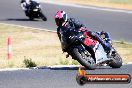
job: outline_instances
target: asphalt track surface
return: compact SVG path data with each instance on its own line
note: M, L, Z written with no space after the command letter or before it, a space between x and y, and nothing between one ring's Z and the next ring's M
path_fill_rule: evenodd
M121 40L125 41L132 42L132 38L131 40L132 34L132 13L128 13L112 11L106 11L94 9L78 7L67 6L59 5L44 3L41 4L42 6L43 13L47 16L48 20L48 21L45 22L40 20L33 21L29 21L27 17L25 15L20 6L20 0L10 0L12 1L6 0L1 0L0 3L0 22L7 23L15 24L20 25L34 27L41 28L45 28L47 29L56 31L56 27L57 28L54 21L54 16L57 10L63 10L67 12L69 16L70 17L74 17L79 20L86 25L87 28L94 31L100 31L102 30L110 32L111 36L112 39L117 40Z
M96 10L85 8L67 6L57 5L45 3L42 4L44 14L48 17L48 21L45 22L40 20L33 21L29 21L22 10L21 9L19 2L19 0L10 0L12 1L6 0L1 0L0 3L0 22L20 25L34 27L41 28L45 28L51 30L56 30L56 28L53 18L54 20L54 15L57 10L64 10L69 13L70 16L81 20L84 24L85 23L88 28L95 31L105 30L110 32L111 36L114 40L123 40L127 41L132 42L132 15L131 13L117 12L108 11ZM44 68L41 68L37 69L24 70L10 71L0 71L0 88L82 88L132 88L132 83L126 84L87 84L83 86L78 85L76 81L76 78L77 68L56 68L52 69ZM132 75L132 65L124 65L119 69L112 69L109 67L102 67L98 68L95 70L91 71L87 70L88 75L89 74L118 74L116 73L123 74L128 74Z
M132 83L126 84L93 84L86 84L83 86L79 86L81 85L77 84L76 79L77 68L75 67L73 68L55 68L49 69L43 68L27 70L23 70L9 71L4 71L0 72L0 88L132 88ZM128 74L132 75L132 68L131 70L132 65L125 65L118 69L114 69L107 67L101 67L91 71L92 70L86 70L87 72L87 74L120 74Z

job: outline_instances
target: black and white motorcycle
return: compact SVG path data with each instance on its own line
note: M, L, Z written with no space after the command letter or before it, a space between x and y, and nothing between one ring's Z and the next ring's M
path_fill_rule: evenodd
M113 68L120 68L122 65L122 59L115 49L114 48L113 46L112 48L113 52L112 50L111 54L107 54L104 49L102 45L97 41L95 46L96 47L92 48L88 46L90 42L88 41L92 39L91 37L85 37L83 32L69 31L71 30L65 31L67 32L60 30L61 37L61 41L62 49L70 55L73 59L77 60L80 64L87 68L92 70L97 68L95 67L98 66L102 66L103 64L107 64L109 66ZM104 37L104 39L107 43L107 39L106 41Z
M34 1L31 1L30 5L25 6L27 9L25 11L26 16L29 17L30 20L34 20L36 18L44 20L42 21L47 21L47 18L42 12L40 4Z

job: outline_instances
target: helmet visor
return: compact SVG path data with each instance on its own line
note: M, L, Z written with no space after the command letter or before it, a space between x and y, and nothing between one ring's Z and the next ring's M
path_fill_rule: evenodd
M55 21L57 26L59 26L59 18L56 18Z
M61 26L64 21L61 17L61 19L57 18L55 20L57 26Z

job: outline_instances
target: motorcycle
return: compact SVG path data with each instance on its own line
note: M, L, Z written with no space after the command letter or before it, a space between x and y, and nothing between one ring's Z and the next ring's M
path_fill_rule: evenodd
M89 40L95 40L90 37L86 37L85 34L85 32L78 31L74 30L69 30L65 31L60 30L61 40L60 39L61 43L61 46L63 50L63 51L68 53L68 57L70 55L72 58L73 59L78 61L81 65L90 70L92 70L96 69L97 66L101 66L105 64L106 64L111 67L114 68L120 68L122 65L122 59L115 49L114 48L113 46L112 49L113 50L111 54L110 55L108 54L107 53L104 49L102 45L97 41L95 43L95 47L93 48L89 47L89 43L91 43L87 40L91 39ZM107 40L103 40L107 42Z
M27 11L26 12L26 16L28 16L30 20L34 20L36 18L40 18L44 21L47 21L47 17L43 14L41 8L40 9L40 4L34 1L32 1Z

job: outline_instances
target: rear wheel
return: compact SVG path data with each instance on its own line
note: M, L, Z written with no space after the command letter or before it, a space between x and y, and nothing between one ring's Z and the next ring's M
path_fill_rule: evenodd
M28 11L27 13L26 11L28 18L29 16L29 20L32 20L30 21L34 20L33 12L32 11Z
M76 48L74 48L73 51L74 58L82 65L86 68L91 69L89 70L94 70L96 68L96 64L94 58L93 60L92 56L87 54L80 49Z
M29 17L29 20L33 21L35 19L33 17Z
M116 53L112 54L113 59L111 63L109 65L110 67L115 68L120 68L122 65L122 59L115 49L114 48L115 52Z

